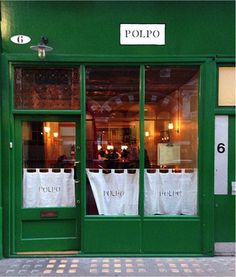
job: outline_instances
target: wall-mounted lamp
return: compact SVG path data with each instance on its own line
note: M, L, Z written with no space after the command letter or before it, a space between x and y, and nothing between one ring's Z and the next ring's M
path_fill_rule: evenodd
M114 146L112 145L107 145L107 150L108 150L111 151L109 150L114 150Z
M38 57L41 59L45 58L46 54L46 52L52 51L53 49L52 47L48 46L47 47L48 42L48 38L43 36L42 36L40 41L38 45L32 46L29 48L31 49L38 52Z
M169 122L168 124L168 128L169 130L173 130L174 126L172 122Z
M58 132L53 132L53 136L54 138L58 138L59 135Z
M44 132L48 134L50 131L50 127L46 126L44 128Z
M128 146L126 145L121 145L121 150L123 151L128 149Z
M180 121L178 118L176 121L175 127L176 125L176 133L180 133Z

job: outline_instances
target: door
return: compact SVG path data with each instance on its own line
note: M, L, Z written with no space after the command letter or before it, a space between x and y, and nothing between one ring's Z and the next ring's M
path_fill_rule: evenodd
M31 116L18 119L15 122L16 151L15 154L15 218L14 226L15 232L15 253L38 252L51 252L58 251L64 253L75 253L79 251L80 247L80 190L79 186L80 166L80 153L79 149L80 135L80 126L78 118L75 120L69 117L40 118Z

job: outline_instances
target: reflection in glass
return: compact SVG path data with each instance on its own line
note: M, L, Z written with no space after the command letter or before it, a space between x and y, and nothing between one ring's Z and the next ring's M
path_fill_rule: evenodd
M134 194L138 196L138 191L139 145L139 67L104 67L88 67L86 71L86 102L87 116L86 125L87 129L86 138L87 142L86 151L87 157L86 161L87 173L90 183L87 187L87 214L137 214L137 199L130 201L130 207L134 200L133 207L127 208L129 199L128 196L131 191L131 183L135 184L134 187ZM119 210L113 207L119 205L116 199L120 199L119 203L123 203ZM123 181L117 184L117 173ZM101 195L100 199L94 199L94 195ZM110 207L106 205L99 202L110 203ZM127 184L127 188L122 186L122 182ZM97 187L102 191L96 192ZM125 191L129 188L129 192ZM110 185L110 190L107 186Z
M198 141L198 68L194 67L146 67L145 93L145 150L149 158L150 164L145 171L145 214L197 214L197 163Z
M23 206L28 208L39 207L56 207L75 206L74 176L75 144L75 122L22 122L22 144L23 166Z
M79 83L79 68L20 68L16 67L14 73L14 93L15 109L56 109L60 110L67 109L79 109L80 86Z

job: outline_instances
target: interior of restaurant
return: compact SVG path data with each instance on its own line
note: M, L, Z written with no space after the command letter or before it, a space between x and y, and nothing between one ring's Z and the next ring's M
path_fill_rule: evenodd
M86 150L86 163L87 173L90 178L87 182L87 214L104 214L96 209L100 200L94 200L94 195L100 195L101 191L96 191L99 184L107 184L108 189L116 178L115 172L125 175L129 173L138 174L140 151L140 136L144 136L144 160L145 174L161 172L162 173L194 172L197 167L198 117L198 67L169 67L145 66L145 95L144 118L144 134L140 134L140 82L139 67L88 67L86 73L86 100L87 115L86 122L86 137L87 141ZM104 174L114 175L108 182ZM176 175L170 176L170 183L174 182ZM144 187L148 187L146 180ZM120 186L117 182L116 187ZM192 194L197 195L196 191ZM102 171L103 175L99 175Z
M197 112L198 70L194 68L182 67L184 68L172 67L165 68L159 67L146 67L144 123L145 151L145 167L149 168L170 167L192 168L196 167L197 159L196 155L197 149ZM139 73L137 68L98 68L88 69L87 92L87 167L95 168L99 167L103 168L123 168L138 167L138 155L134 155L135 149L138 153L140 145L139 122L140 113L139 98ZM166 145L174 152L178 158L174 163L164 163L160 155L164 150ZM108 160L117 162L108 165ZM136 162L132 163L133 158Z
M144 94L140 94L140 68L136 66L87 66L86 71L86 166L88 177L93 173L107 174L112 173L138 174L140 162L140 136L144 136L144 162L145 174L159 172L163 173L174 172L193 172L197 167L198 129L198 68L191 66L176 67L172 66L145 66ZM75 109L79 108L79 77L78 70L69 68L70 69L49 69L45 71L26 69L16 69L15 88L16 92L15 103L17 108ZM23 168L44 170L52 169L69 168L73 169L75 160L76 126L74 122L53 122L27 121L22 124L23 162ZM89 178L87 178L87 214L100 214L97 209L98 204L94 196L96 194ZM140 134L140 120L144 120L144 134ZM140 112L140 101L144 101L144 112ZM97 174L94 179L99 179ZM136 177L137 187L139 182ZM28 99L24 96L28 94Z

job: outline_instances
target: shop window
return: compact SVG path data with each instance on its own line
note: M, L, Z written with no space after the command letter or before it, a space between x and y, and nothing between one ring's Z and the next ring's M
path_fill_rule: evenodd
M87 114L86 125L87 131L86 138L87 142L86 151L87 191L87 214L114 215L138 215L139 181L139 149L140 145L139 130L139 67L109 67L95 66L86 68L86 104Z
M235 106L236 104L236 71L235 67L219 67L218 75L218 105L221 106Z
M145 189L145 204L144 209L146 215L180 215L182 214L193 215L197 214L197 164L198 142L198 71L197 67L163 67L147 66L145 76L145 161L144 183Z
M66 207L75 206L75 195L74 172L75 150L75 122L29 122L22 122L22 150L23 184L23 207L26 208L51 207Z
M14 72L15 76L14 81L14 107L17 109L27 109L60 110L70 110L79 109L80 105L79 104L80 91L79 78L79 68L27 68L23 67L19 68L17 67Z

